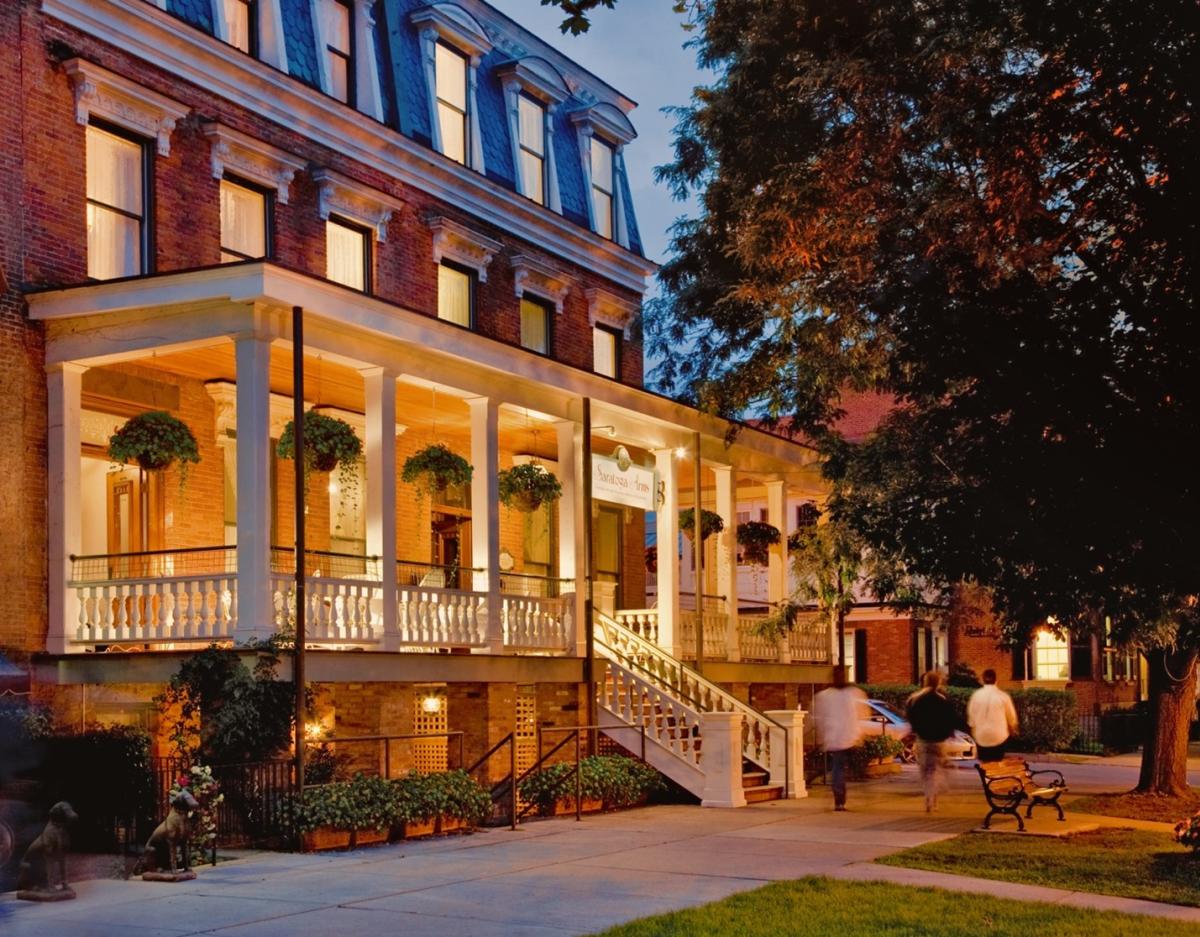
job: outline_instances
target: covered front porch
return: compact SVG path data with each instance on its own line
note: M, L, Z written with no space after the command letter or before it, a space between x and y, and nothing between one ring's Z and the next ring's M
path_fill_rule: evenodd
M248 263L31 295L31 315L46 322L50 429L50 606L47 651L169 650L215 642L243 642L289 631L295 623L294 463L275 454L276 442L292 412L290 308L305 309L304 407L346 420L364 442L364 458L353 474L312 472L306 483L306 639L331 649L580 656L584 651L589 553L594 603L678 658L696 657L697 603L681 582L692 556L679 531L679 511L700 499L725 519L725 531L706 543L703 657L731 661L829 661L829 629L814 618L778 641L765 641L756 630L757 613L738 602L738 505L766 490L772 499L771 519L786 535L788 497L820 498L812 451L748 428L726 446L725 424L670 401L414 312L266 263ZM155 473L109 463L106 440L126 418L150 410L164 410L186 422L199 444L200 460L182 479L177 468ZM455 451L475 467L469 484L424 494L399 479L405 459L435 443ZM533 461L561 480L562 499L528 513L502 506L497 472ZM780 543L765 570L777 598L786 594L786 546ZM615 471L640 480L627 496L603 481ZM671 544L647 571L647 521L658 544ZM696 474L695 433L700 432L700 474Z

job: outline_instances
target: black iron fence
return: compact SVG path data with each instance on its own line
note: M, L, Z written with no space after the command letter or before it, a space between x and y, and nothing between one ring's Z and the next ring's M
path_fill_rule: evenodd
M238 848L283 848L291 842L288 805L293 788L294 762L289 759L259 762L210 766L223 798L216 807L217 845ZM169 809L169 793L178 778L189 773L191 767L182 759L167 757L152 760L157 809L156 822L161 821Z

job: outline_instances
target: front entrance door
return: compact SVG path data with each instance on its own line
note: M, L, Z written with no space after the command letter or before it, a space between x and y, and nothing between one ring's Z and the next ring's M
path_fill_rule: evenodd
M433 511L431 521L432 565L440 568L444 577L444 587L454 589L472 589L471 572L471 519L458 514Z
M621 587L623 546L623 508L599 505L593 526L593 553L594 575L597 582L608 582L615 583L615 608L622 608L622 591Z
M107 551L109 555L109 578L127 578L162 574L144 553L156 549L161 545L161 511L157 510L159 487L155 478L132 468L110 473L106 476L107 496Z

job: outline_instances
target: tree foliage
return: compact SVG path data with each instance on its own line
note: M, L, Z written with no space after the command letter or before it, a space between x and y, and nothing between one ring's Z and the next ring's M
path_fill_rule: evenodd
M1023 637L1053 614L1062 628L1094 627L1108 615L1117 634L1151 651L1152 692L1180 697L1191 683L1200 635L1200 568L1188 543L1200 517L1194 470L1175 448L1197 435L1200 341L1195 321L1197 235L1195 89L1198 6L1185 0L1095 1L1085 11L1065 0L935 0L920 4L850 0L721 0L697 11L699 60L720 76L678 114L674 161L659 173L678 193L699 195L699 216L678 223L650 345L662 356L659 384L727 415L763 414L819 439L835 489L829 510L893 568L875 583L884 590L912 575L947 585L966 579L988 586L1010 637ZM844 388L882 388L898 405L867 445L845 446L832 431ZM1150 746L1179 750L1178 731Z

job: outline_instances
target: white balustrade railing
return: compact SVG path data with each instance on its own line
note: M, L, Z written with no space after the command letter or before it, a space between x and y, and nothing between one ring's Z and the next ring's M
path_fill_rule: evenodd
M74 640L79 643L206 642L232 637L237 624L237 577L230 574L131 578L68 585L79 608Z
M504 595L502 599L503 642L505 649L520 651L565 652L573 646L575 640L574 629L575 594L568 593L556 598Z
M379 581L310 576L305 581L305 601L306 638L312 641L350 643L371 643L381 639L383 589ZM270 577L275 630L295 629L296 598L294 576L273 572Z
M728 616L726 612L706 611L703 616L704 630L704 657L708 660L723 660L727 658L727 640ZM681 650L685 658L694 659L696 646L696 612L684 610L680 612L681 630Z
M627 725L644 727L647 739L654 741L679 758L693 765L700 762L700 715L697 710L653 681L644 678L631 668L611 659L601 659L597 685L597 702Z
M635 633L655 644L659 644L658 619L658 610L653 608L647 609L618 609L613 617L621 624Z
M830 627L828 619L821 615L815 613L807 615L798 616L791 631L786 635L792 662L808 662L827 663L831 660Z
M414 586L403 586L397 591L399 644L405 647L482 647L488 643L487 593L481 592Z
M738 615L738 636L740 653L743 661L776 661L779 657L779 642L776 638L764 637L758 630L766 615Z

